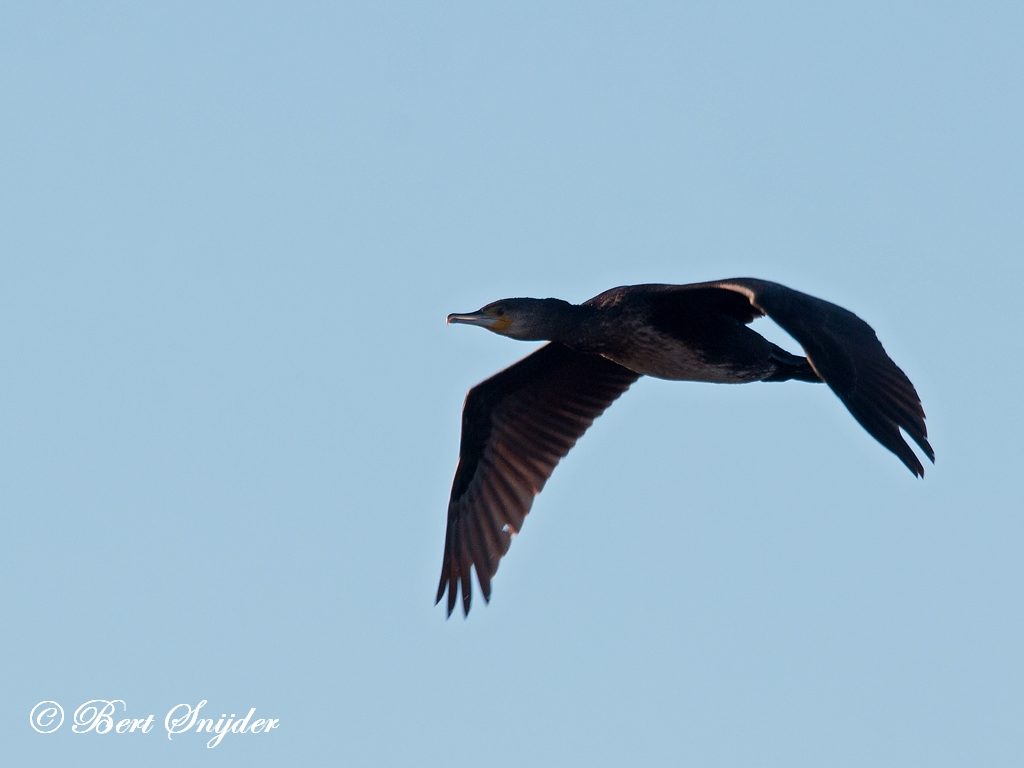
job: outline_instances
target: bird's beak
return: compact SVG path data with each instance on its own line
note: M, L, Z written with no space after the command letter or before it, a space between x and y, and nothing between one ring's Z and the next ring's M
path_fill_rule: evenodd
M447 324L458 324L456 323L475 325L486 327L492 326L495 322L496 318L479 310L478 312L460 314L454 313L447 316Z

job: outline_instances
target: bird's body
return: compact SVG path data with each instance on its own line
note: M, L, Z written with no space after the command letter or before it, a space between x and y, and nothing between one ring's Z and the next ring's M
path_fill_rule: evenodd
M654 284L614 288L583 303L585 321L580 331L561 341L577 351L599 354L639 374L663 379L718 383L745 383L762 380L778 372L796 359L748 327L747 323L757 314L742 295L725 293L717 288L710 293L697 287Z
M687 285L650 284L613 288L577 306L558 299L507 299L490 304L475 313L449 315L448 322L474 324L513 338L552 342L469 391L464 408L460 457L450 498L444 562L437 600L448 590L448 613L454 609L459 585L466 614L471 602L470 569L475 568L485 599L489 599L491 577L540 490L558 462L599 415L641 375L673 380L725 383L796 380L827 383L866 430L901 459L914 474L923 475L923 465L899 434L901 427L932 461L935 456L927 440L923 409L911 382L887 355L869 325L846 309L777 284L748 277ZM753 318L768 315L801 344L808 357L790 354L748 327Z

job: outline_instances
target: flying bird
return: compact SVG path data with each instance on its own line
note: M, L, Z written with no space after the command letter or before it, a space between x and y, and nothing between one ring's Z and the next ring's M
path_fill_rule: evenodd
M642 375L672 380L727 383L799 381L827 383L865 430L900 459L915 476L923 476L924 465L900 434L901 428L933 463L935 454L928 441L923 408L913 384L887 354L870 325L840 306L772 282L749 277L682 285L650 284L612 288L577 306L559 299L511 298L493 302L472 313L448 315L446 322L476 325L513 339L550 342L516 363L472 388L465 399L459 459L449 502L442 571L436 601L447 595L447 614L454 612L460 588L464 614L469 614L472 594L470 575L474 569L485 601L490 599L492 578L534 501L554 469L592 422ZM800 344L807 357L789 353L747 326L760 315L771 318Z

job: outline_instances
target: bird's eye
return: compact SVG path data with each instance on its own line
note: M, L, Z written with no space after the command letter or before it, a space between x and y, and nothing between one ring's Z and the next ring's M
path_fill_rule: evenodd
M505 310L500 307L495 309L495 315L500 317L505 315Z

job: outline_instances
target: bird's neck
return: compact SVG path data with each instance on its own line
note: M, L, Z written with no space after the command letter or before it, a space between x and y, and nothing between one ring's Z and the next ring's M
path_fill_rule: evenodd
M565 304L559 307L556 322L552 323L553 333L549 339L583 351L590 351L603 334L600 330L603 318L597 309L588 305Z

